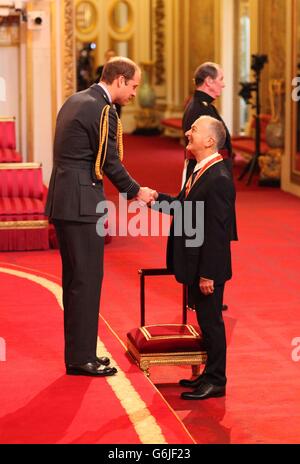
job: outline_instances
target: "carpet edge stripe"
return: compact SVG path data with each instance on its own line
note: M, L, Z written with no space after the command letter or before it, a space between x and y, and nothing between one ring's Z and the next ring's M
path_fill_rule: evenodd
M188 430L175 411L171 406L166 400L161 393L153 383L149 377L145 376L145 377L149 383L150 382L152 387L153 387L164 402L168 408L172 413L183 428L184 430L193 442L193 443L197 444L197 443ZM114 330L102 315L100 313L100 318L101 318L108 328L123 347L126 351L128 349L127 348L125 344L120 338ZM99 355L100 357L100 352Z
M105 355L111 358L118 371L118 376L114 377L107 377L106 379L128 416L142 443L145 444L167 444L160 427L155 419L150 412L147 406L124 373L117 364L111 355L107 350L105 346L98 336L97 350L101 351ZM27 279L34 282L50 291L55 297L61 309L63 310L62 299L62 289L60 285L48 279L26 272L3 267L0 267L0 272Z

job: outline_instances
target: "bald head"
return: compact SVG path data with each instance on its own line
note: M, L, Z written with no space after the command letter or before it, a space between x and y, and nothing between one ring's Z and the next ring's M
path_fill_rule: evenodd
M190 151L194 154L197 160L200 160L216 152L224 146L225 141L226 137L226 133L223 124L218 120L209 116L200 116L193 124L190 130L185 133L189 141L187 148Z
M201 124L203 121L205 130L209 133L212 138L214 139L215 143L216 150L219 150L224 146L226 138L226 132L224 126L222 122L212 117L208 116L202 116L195 121L197 124L197 121Z

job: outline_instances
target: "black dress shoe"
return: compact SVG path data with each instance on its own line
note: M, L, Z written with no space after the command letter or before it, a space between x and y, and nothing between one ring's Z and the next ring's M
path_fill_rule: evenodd
M224 311L228 310L228 305L224 304L222 306L222 311Z
M97 377L110 376L114 375L117 371L117 369L113 367L107 367L100 365L96 362L89 362L81 365L75 364L67 364L66 367L66 373L69 375L95 376Z
M199 387L202 382L203 384L203 374L202 374L195 379L193 380L185 379L181 379L178 384L184 387L193 388Z
M110 363L110 359L107 357L96 357L96 362L101 365L108 366Z
M225 396L226 390L225 386L218 386L206 383L202 383L201 385L192 392L184 392L180 395L182 399L191 400L201 400L213 397L221 397Z

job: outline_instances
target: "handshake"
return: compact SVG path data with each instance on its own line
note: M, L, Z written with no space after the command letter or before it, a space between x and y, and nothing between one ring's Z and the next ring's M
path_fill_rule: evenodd
M141 187L138 193L136 198L139 202L141 205L146 206L144 205L154 202L158 197L158 192L147 187Z

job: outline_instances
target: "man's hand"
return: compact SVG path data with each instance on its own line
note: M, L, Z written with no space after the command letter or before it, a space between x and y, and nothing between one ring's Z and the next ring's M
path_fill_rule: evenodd
M214 291L214 281L212 280L201 277L200 280L199 284L200 290L204 295L209 295L213 293Z
M158 195L156 191L151 189L147 187L141 187L137 195L137 199L141 204L145 205L153 201L157 198Z

